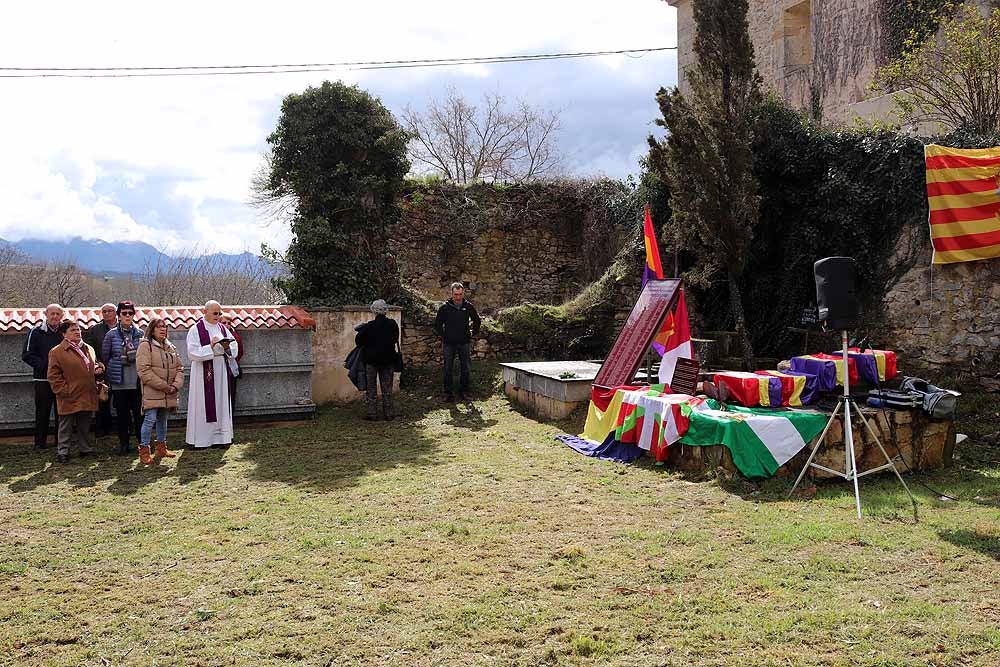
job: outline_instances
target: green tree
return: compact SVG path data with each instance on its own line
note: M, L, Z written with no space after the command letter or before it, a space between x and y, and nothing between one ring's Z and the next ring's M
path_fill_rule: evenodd
M409 136L379 100L355 86L328 82L285 97L276 129L267 139L272 151L254 185L255 203L290 214L293 239L282 260L290 272L275 283L292 302L338 305L367 302L378 297L394 298L399 288L398 270L388 250L388 228L399 219L398 198L411 163L405 158ZM275 258L274 250L266 253Z
M687 73L691 94L690 100L677 89L660 89L656 96L663 117L655 121L669 132L661 142L649 136L651 167L660 174L669 189L674 229L700 261L697 273L703 280L722 272L727 277L731 312L747 369L753 366L753 346L747 331L740 282L747 260L748 249L759 217L758 187L753 171L754 122L762 99L760 75L756 72L747 19L748 0L694 0L696 64Z
M946 130L968 130L984 136L1000 131L1000 7L986 13L970 3L957 10L949 3L930 15L940 21L940 32L927 37L914 29L903 43L902 53L877 72L871 88L886 93L895 92L895 105L902 121L940 123Z

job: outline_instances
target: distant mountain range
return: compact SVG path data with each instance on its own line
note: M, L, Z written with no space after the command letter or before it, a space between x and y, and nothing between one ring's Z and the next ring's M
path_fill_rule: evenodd
M176 259L143 242L110 242L77 238L61 241L26 239L19 242L8 242L0 237L0 246L10 245L32 260L42 262L60 262L69 260L85 271L105 275L118 275L143 272L147 267L164 266L176 261ZM214 263L218 262L235 267L245 267L249 263L267 266L265 261L253 253L246 252L239 254L217 253L205 256Z

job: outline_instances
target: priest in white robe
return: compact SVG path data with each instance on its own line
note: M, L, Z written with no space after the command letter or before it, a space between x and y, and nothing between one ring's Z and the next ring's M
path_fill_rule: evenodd
M233 426L230 396L230 370L229 359L236 357L238 349L234 334L221 323L222 307L217 301L209 301L205 305L203 318L187 333L187 350L191 365L187 419L186 443L197 448L206 448L216 445L230 445L233 438Z

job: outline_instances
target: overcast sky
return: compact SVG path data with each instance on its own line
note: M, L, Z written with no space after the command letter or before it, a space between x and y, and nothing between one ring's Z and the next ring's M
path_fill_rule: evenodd
M562 141L571 175L623 177L635 171L656 114L655 90L677 82L674 51L637 57L617 56L576 60L422 69L267 75L128 79L0 79L0 125L5 133L0 160L0 237L7 239L84 237L110 240L140 240L175 251L193 247L203 251L257 251L262 240L283 248L288 239L288 230L264 222L248 204L249 184L285 96L327 79L355 83L377 96L396 114L408 105L418 110L451 85L474 101L488 92L563 111ZM493 3L431 0L423 3L374 1L360 3L262 2L86 2L9 3L0 32L0 67L94 67L293 63L478 56L675 46L675 11L662 0L540 0Z

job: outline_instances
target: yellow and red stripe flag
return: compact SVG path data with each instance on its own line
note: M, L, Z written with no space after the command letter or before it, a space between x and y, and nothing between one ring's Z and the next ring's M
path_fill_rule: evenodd
M958 149L933 144L925 146L926 178L929 207L929 222L933 253L932 264L944 264L987 259L1000 257L1000 147L981 149Z

